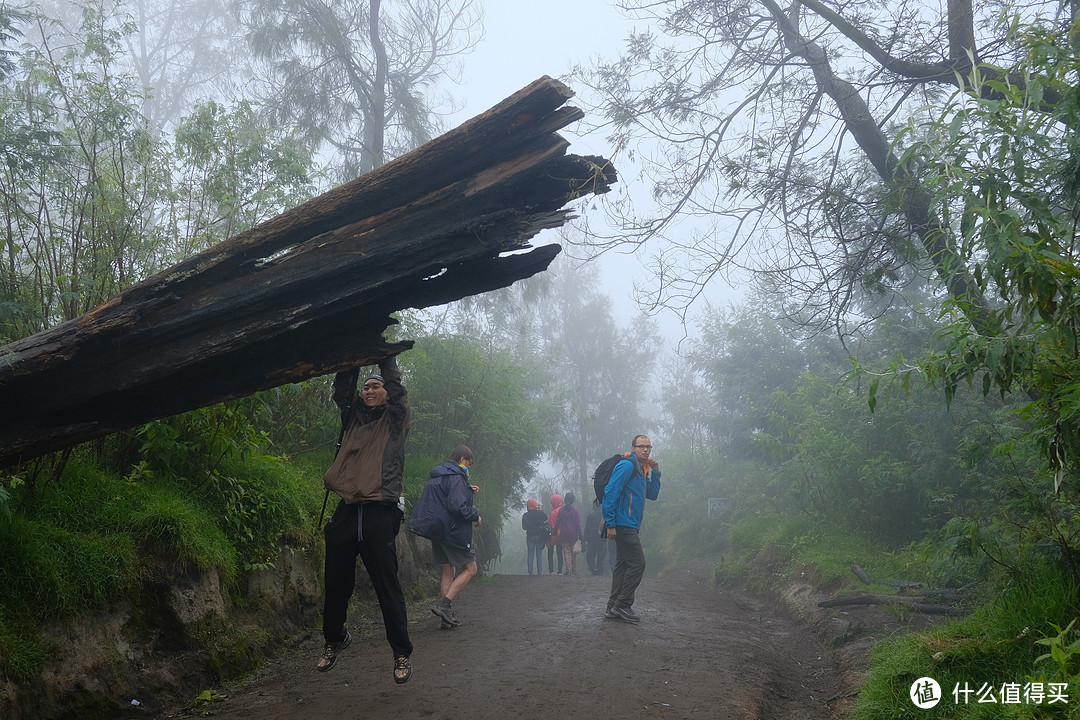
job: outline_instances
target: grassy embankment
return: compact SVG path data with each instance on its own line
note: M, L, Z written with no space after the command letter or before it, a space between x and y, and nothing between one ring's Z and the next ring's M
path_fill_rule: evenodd
M104 611L117 601L128 597L136 606L145 586L185 568L216 569L237 605L245 602L235 582L244 570L273 562L281 541L303 551L322 552L312 533L322 500L320 484L312 468L250 453L241 459L224 458L215 471L197 482L140 466L126 477L109 472L75 456L55 478L43 471L33 482L23 478L8 483L9 496L0 509L0 627L0 670L19 685L34 682L59 639L40 636L39 629L44 619L73 620Z
M1070 625L1078 615L1077 589L1060 568L1036 559L1033 552L1029 566L1008 570L997 568L978 579L970 614L919 633L903 634L877 643L872 654L868 677L851 714L852 720L879 720L883 718L1065 718L1080 717L1080 641ZM976 579L974 564L965 569L943 560L936 547L927 543L890 551L871 540L812 523L808 518L787 519L776 517L745 517L730 528L723 561L715 570L718 582L743 583L759 593L776 593L796 572L809 574L817 586L837 596L861 590L882 593L896 592L887 586L878 588L862 586L850 570L853 561L872 571L875 578L922 582L940 588L943 580ZM941 700L933 709L919 709L908 696L913 682L922 677L933 677L941 687ZM989 698L983 686L992 686L995 702L978 702ZM1042 686L1042 702L1028 694ZM1069 700L1051 703L1055 690ZM763 552L769 556L769 562L760 562Z

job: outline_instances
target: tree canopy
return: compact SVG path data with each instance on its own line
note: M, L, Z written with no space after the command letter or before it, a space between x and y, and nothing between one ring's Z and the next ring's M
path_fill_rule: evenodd
M981 380L983 388L1030 393L1050 462L1063 471L1078 469L1073 385L1075 353L1073 326L1075 203L1075 24L1056 3L978 5L962 0L938 7L915 2L832 4L811 0L783 7L770 0L652 2L629 0L619 5L650 26L632 37L620 59L577 72L591 88L613 138L622 145L648 141L660 150L639 156L652 178L656 213L640 216L621 204L610 207L631 239L663 238L655 303L692 303L712 276L737 268L752 271L785 297L780 310L809 329L846 328L888 311L909 287L931 279L944 309L956 318L949 353L919 369L951 395L959 382ZM688 215L704 221L697 232L685 236L673 231L675 221ZM625 241L621 236L596 239L603 246Z
M319 0L243 0L237 4L251 49L268 71L264 74L266 107L278 124L299 129L316 145L332 148L342 181L360 175L429 140L440 126L436 112L440 97L436 92L440 79L457 78L456 63L458 56L471 50L482 34L482 14L474 0L409 0L384 4L381 0L352 0L334 3Z

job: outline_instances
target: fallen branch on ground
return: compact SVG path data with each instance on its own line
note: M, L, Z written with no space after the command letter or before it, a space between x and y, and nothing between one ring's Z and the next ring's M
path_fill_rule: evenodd
M936 598L944 603L962 602L967 599L966 592L975 586L974 582L959 588L921 589L923 583L903 581L888 583L875 583L869 574L858 565L853 563L851 567L852 572L866 585L880 584L897 588L900 594L891 595L869 594L853 595L819 602L818 606L824 608L850 606L884 605L893 604L904 606L922 613L948 615L960 615L967 614L968 610L962 607L939 603L925 603L928 598ZM903 594L906 590L918 589L918 595Z

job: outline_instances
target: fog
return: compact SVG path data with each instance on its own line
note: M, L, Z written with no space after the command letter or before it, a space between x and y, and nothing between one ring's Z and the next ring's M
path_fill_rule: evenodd
M608 0L553 0L541 3L486 2L484 9L485 35L473 52L462 57L462 84L449 89L465 106L449 117L449 125L457 125L492 106L543 75L563 79L576 65L590 66L601 60L613 61L624 50L630 31L647 29L647 25L630 20ZM615 248L590 261L599 264L604 293L612 299L616 318L626 326L644 311L656 316L666 349L675 351L688 333L694 333L694 327L668 308L643 309L634 297L634 285L656 283L649 269L651 257L661 250L661 239L644 247ZM619 174L619 185L611 192L629 196L641 209L652 206L651 183L625 149L616 155L604 129L587 132L589 122L599 122L599 118L588 118L560 132L571 144L569 152L580 155L597 155L612 159ZM700 301L723 307L744 297L743 288L730 286L721 276L714 279ZM589 202L579 209L583 220L573 224L579 227L587 222L594 230L611 231L597 202ZM581 248L569 247L563 251L582 261L591 254ZM536 242L558 241L557 231L545 231ZM692 232L692 221L679 227L682 233ZM579 96L588 90L567 82ZM637 147L634 154L652 152L655 148Z
M953 678L996 682L1047 677L1031 642L1067 647L1080 583L1080 392L1075 133L1069 133L1077 49L1057 3L1014 5L1006 28L998 4L899 2L849 5L601 0L197 0L47 0L19 8L0 0L0 213L3 217L0 340L12 359L47 329L79 340L97 307L147 318L146 307L192 310L193 322L146 322L151 332L136 341L121 318L91 339L99 365L120 368L131 344L147 357L152 420L0 471L0 608L0 646L20 651L0 675L33 683L55 648L36 632L168 586L149 558L176 572L211 568L224 586L298 548L319 557L315 520L344 420L330 397L357 367L396 352L412 415L403 469L385 463L382 499L414 509L434 468L460 443L473 449L469 497L483 519L471 535L478 562L487 572L524 571L523 503L573 491L583 512L593 499L592 470L644 432L662 471L660 496L645 504L642 539L651 573L706 557L732 582L752 573L763 588L792 569L831 592L859 554L868 553L935 589L980 586L979 596L1005 600L979 619L978 650L1024 655L1019 665L988 655L983 667L1011 673ZM571 201L578 218L531 241L564 247L548 270L500 289L460 252L478 223L530 204L509 152L490 152L494 172L478 174L470 161L461 184L498 175L508 183L490 208L458 203L457 185L425 187L429 165L415 164L406 180L370 188L402 224L370 265L337 263L347 255L318 229L287 250L371 295L373 303L316 305L298 292L296 309L217 310L170 291L142 298L130 288L227 241L419 147L545 75L564 80L587 115L561 132L574 156L610 158L620 178L608 194ZM237 342L237 360L205 382L230 400L197 408L182 386L150 370L177 364L159 339L167 333L190 339L191 357L206 366L205 348ZM305 273L280 262L282 280L239 284L228 268L278 262L277 252L251 253L242 236L214 272L252 306ZM37 356L85 364L58 383L38 382L15 398L34 412L95 378L86 356L38 341ZM546 227L553 207L606 172L578 161L569 177L529 179L556 192L522 212ZM314 344L297 335L256 337L228 322L247 315L299 325L307 308L321 321ZM568 114L532 123L521 113L504 124L545 136L522 140L537 176L555 165L548 131ZM893 646L880 687L925 673L926 656ZM453 226L445 256L404 259L400 239L428 238ZM340 227L352 259L369 260L380 236L351 220ZM84 427L104 428L105 403L86 402L47 414ZM301 375L259 374L250 357L279 348ZM409 285L387 285L379 268L407 268ZM412 296L419 281L442 276L437 295ZM445 200L455 226L416 198ZM414 313L412 307L453 297L453 304ZM483 282L440 292L469 274ZM333 219L314 209L308 230ZM972 648L969 626L952 646ZM315 344L340 353L319 362ZM1058 677L1077 685L1065 661Z
M938 312L947 292L934 279L991 254L974 242L971 258L927 255L939 238L918 234L938 219L906 215L887 199L889 179L874 174L895 160L886 127L903 116L934 124L933 108L910 106L910 84L869 81L844 97L831 97L801 56L775 50L776 35L756 35L732 17L659 17L630 23L606 0L483 4L483 35L467 0L384 1L381 40L372 42L365 2L163 4L91 2L81 21L75 3L36 7L62 16L63 24L0 17L0 70L8 80L2 139L10 155L0 199L10 220L0 326L8 339L23 337L91 310L136 281L380 165L492 106L543 75L565 77L587 117L563 131L573 154L611 158L621 179L606 197L574 202L580 219L533 242L564 244L557 270L541 274L554 291L540 292L525 282L442 312L449 320L403 326L428 344L407 369L430 384L431 412L456 431L496 435L476 407L486 371L500 372L521 403L513 422L540 405L554 417L527 418L517 442L563 422L543 453L507 453L503 482L509 503L550 491L583 490L589 469L640 429L657 433L658 455L682 462L675 473L687 504L730 494L723 487L741 486L751 504L780 498L789 466L814 466L826 491L787 499L805 504L852 496L851 478L806 449L815 441L832 453L805 413L839 414L855 436L882 416L867 417L879 379L841 386L852 353L885 375L893 352L919 358L949 319ZM431 358L439 341L446 359L465 353L485 372L455 376ZM942 481L932 469L910 500L912 517L937 519L925 489ZM618 57L632 30L648 31L655 44L639 39L628 61L606 76L599 66ZM900 482L877 470L883 487L864 506L886 508ZM862 54L856 47L834 78L854 82ZM425 450L441 457L452 438L432 432ZM848 119L875 115L854 145ZM679 3L640 3L641 12L676 12ZM902 446L888 450L921 471L917 454ZM914 415L899 424L941 438ZM586 243L585 228L608 242L600 254ZM763 5L754 22L783 23ZM932 390L919 400L935 410L940 399ZM412 13L420 5L463 13ZM750 276L772 286L748 292ZM837 47L851 40L838 31L829 40ZM669 39L662 30L674 27L685 34ZM858 329L876 341L863 347Z

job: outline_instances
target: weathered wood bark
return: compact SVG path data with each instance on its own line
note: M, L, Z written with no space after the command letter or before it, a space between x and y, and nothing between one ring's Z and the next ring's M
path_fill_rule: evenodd
M888 595L855 595L821 601L817 605L822 608L859 605L874 605L894 603L899 604L909 604L921 602L927 598L920 596Z
M285 384L373 362L409 347L411 343L387 344L382 335L395 310L433 306L505 286L546 269L561 248L550 244L518 254L540 230L561 226L570 215L567 205L578 196L606 192L616 173L605 159L566 155L568 143L554 131L582 117L578 109L563 106L573 92L546 76L484 113L409 154L314 199L140 283L80 318L0 348L0 467L162 417Z
M865 584L872 585L873 581L871 577L857 564L852 563L851 568L852 572Z
M922 596L888 595L860 595L822 601L818 603L819 607L825 608L849 606L886 605L896 605L906 607L914 611L929 614L952 615L964 615L970 612L967 608L941 604L925 603L926 597Z

